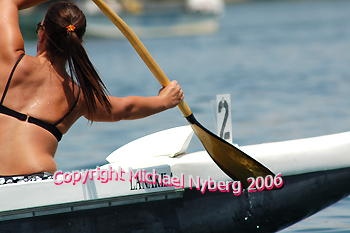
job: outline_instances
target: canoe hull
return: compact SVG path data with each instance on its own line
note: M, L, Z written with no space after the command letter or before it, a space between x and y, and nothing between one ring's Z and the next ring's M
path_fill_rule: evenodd
M282 189L267 191L249 192L245 191L239 195L235 195L231 192L208 191L203 194L196 189L184 189L171 196L171 193L163 193L159 200L152 200L151 196L143 195L138 203L112 206L113 199L104 199L108 207L97 208L77 211L72 207L70 212L40 216L36 216L20 219L0 222L1 232L43 232L47 231L54 232L109 232L113 230L120 232L254 232L275 232L301 220L336 202L350 194L350 168L339 169L288 176L283 177L284 185Z

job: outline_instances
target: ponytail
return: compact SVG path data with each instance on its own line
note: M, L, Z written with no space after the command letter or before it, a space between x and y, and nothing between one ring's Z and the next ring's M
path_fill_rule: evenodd
M85 50L80 41L77 37L75 33L68 33L72 35L67 36L71 37L70 50L71 55L68 59L68 65L71 75L76 77L77 81L81 88L84 95L88 110L89 119L93 122L93 117L96 112L96 98L102 106L106 109L108 113L111 113L111 105L108 99L107 95L108 91L103 82L100 78L98 74L90 60Z
M81 88L84 95L88 111L88 116L92 123L94 116L96 113L96 98L105 109L107 114L111 114L111 105L107 96L108 92L104 84L90 60L82 44L82 38L86 29L86 18L82 11L73 3L59 2L51 5L46 14L43 24L48 38L47 49L51 62L54 62L55 57L61 57L67 60L71 78L75 77L76 81Z

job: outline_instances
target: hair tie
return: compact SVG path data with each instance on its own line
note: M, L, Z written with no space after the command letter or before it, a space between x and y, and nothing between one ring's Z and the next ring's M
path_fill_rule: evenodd
M75 32L73 31L77 28L73 25L70 25L66 27L68 33L69 32Z

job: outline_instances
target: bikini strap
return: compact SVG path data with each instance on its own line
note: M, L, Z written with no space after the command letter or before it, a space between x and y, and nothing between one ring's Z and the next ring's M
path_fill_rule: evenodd
M60 123L73 111L77 104L78 103L81 90L79 87L79 90L77 98L74 104L73 105L65 115L59 120L55 123L52 125L56 126Z
M1 99L0 104L1 105L2 105L6 95L12 79L12 77L19 63L24 56L26 54L21 54L21 56L19 57L12 70L7 83Z

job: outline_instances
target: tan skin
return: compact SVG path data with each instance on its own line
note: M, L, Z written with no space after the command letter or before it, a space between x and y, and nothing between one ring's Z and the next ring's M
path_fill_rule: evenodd
M45 44L47 40L45 30L38 30L37 55L33 57L26 54L19 64L14 75L3 105L19 112L32 116L50 123L54 123L65 115L76 100L78 93L78 88L73 89L73 85L70 78L65 69L65 60L55 60L55 63L51 63L47 55ZM48 131L38 126L0 113L0 175L14 175L29 174L39 172L48 172L53 173L58 169L54 158L58 144L56 138ZM109 97L112 107L112 114L107 114L104 108L97 102L97 113L94 117L94 121L112 122L137 119L146 117L174 107L183 99L183 92L177 82L173 81L170 85L160 91L159 96L148 97L132 96L120 98L111 96ZM1 34L0 41L0 95L2 95L10 73L19 56L24 53L24 42L19 28L18 17L18 10L27 8L43 2L39 0L30 1L20 0L0 0L0 30ZM58 125L58 129L64 134L82 115L89 120L83 94L80 94L79 101L73 112Z

